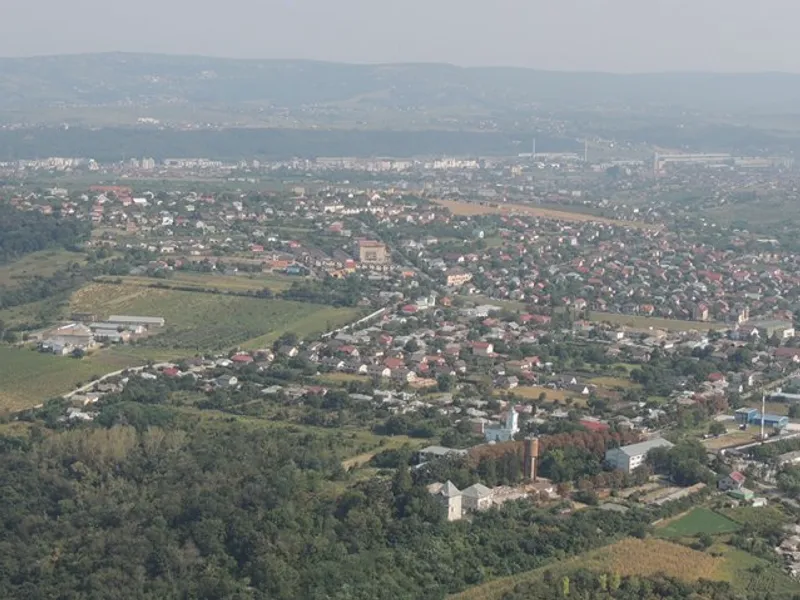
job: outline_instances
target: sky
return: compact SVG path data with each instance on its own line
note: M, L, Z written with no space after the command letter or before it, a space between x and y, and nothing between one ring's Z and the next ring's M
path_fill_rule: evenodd
M301 58L364 63L401 62L444 62L467 66L519 66L553 70L629 72L676 71L800 71L800 38L795 31L800 18L799 0L531 0L11 0L3 0L0 21L0 57L112 51L190 54L244 58Z

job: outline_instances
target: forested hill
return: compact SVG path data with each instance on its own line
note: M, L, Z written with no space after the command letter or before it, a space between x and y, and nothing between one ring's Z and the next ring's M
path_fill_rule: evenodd
M7 204L0 204L0 264L9 262L30 253L54 247L72 248L89 237L91 226L89 222L43 214L33 211L20 211Z
M69 430L53 418L50 430L35 428L27 440L0 436L0 478L3 482L0 547L0 599L122 599L159 600L177 598L233 600L435 600L495 576L531 569L608 543L619 536L643 531L654 514L633 509L626 514L596 510L582 511L569 518L526 502L475 515L471 523L449 524L422 483L413 481L410 471L401 467L391 479L352 480L342 467L341 436L332 436L291 428L261 427L235 420L194 419L170 407L115 398L107 403L94 423Z
M511 111L536 104L560 108L565 104L589 107L607 105L646 106L677 106L690 109L722 111L770 107L794 108L800 100L800 75L775 73L745 74L678 73L628 74L551 72L517 68L465 68L444 64L361 65L291 60L244 60L198 57L116 53L0 59L0 109L114 105L153 106L164 103L189 108L205 105L243 107L251 103L290 108L305 106L347 105L367 116L370 110L424 107L449 111L465 108L493 113Z

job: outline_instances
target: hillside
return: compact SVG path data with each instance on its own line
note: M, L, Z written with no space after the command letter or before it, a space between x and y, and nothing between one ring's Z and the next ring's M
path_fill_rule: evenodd
M0 111L99 106L154 108L161 106L249 108L292 109L303 107L330 107L360 111L368 118L369 111L424 109L486 114L509 113L534 106L583 108L603 106L630 107L678 107L699 110L736 111L753 109L788 110L800 100L800 75L774 73L752 74L727 74L679 73L622 75L618 74L550 72L516 68L463 68L442 64L359 65L287 60L243 60L197 57L135 54L92 54L0 59Z

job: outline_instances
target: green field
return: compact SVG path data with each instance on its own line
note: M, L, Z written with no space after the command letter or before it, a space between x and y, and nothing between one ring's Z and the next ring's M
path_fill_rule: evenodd
M600 312L589 312L589 320L596 322L605 322L637 329L661 329L671 331L687 331L691 330L706 331L713 329L724 329L728 326L722 323L710 322L703 322L632 315Z
M144 363L142 359L118 354L114 351L99 351L80 360L69 357L58 357L41 353L31 349L0 346L0 411L11 411L31 407L46 400L73 390L79 384L87 383L90 378Z
M658 533L661 537L675 538L698 535L703 533L714 534L722 534L736 532L740 526L732 520L707 508L699 507L674 520L668 521L664 526L659 528Z
M279 300L273 300L217 294L104 283L93 283L75 292L71 298L70 310L76 312L90 312L105 318L112 314L121 314L164 317L166 324L165 331L139 343L150 348L181 349L190 353L223 350L238 346L253 349L270 344L283 333L292 332L303 337L351 322L360 314L361 310Z
M772 506L758 508L744 506L735 508L725 509L721 511L724 515L737 523L751 527L755 530L760 531L778 527L788 522L789 518L776 508Z
M266 288L274 292L278 292L288 289L294 281L300 280L301 278L277 275L269 275L261 274L228 276L224 275L186 272L174 272L167 280L141 276L107 277L98 278L98 281L114 281L121 280L123 284L147 287L155 285L167 287L194 288L201 290L214 290L240 292L260 291Z
M37 276L47 277L74 262L80 264L85 263L86 256L81 253L75 253L62 250L48 250L28 254L8 265L0 266L0 286L7 286L12 287L27 279Z

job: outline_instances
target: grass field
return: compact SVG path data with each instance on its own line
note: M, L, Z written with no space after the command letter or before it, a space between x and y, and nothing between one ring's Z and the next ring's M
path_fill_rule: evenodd
M731 447L750 442L755 439L755 434L752 432L748 432L735 430L723 435L703 441L704 446L710 450L717 450Z
M11 326L22 325L34 327L38 324L50 324L64 315L67 311L68 302L65 296L58 296L5 309L0 310L0 320Z
M645 576L663 573L687 581L695 581L701 578L716 580L725 578L724 560L668 541L651 538L645 539L627 538L614 544L571 559L514 576L500 578L451 596L449 600L499 600L518 585L535 585L543 579L544 571L549 570L556 576L578 568L583 568L598 572L612 573L616 572L623 576L639 575Z
M645 223L615 220L582 213L556 210L526 205L504 203L494 206L469 202L448 200L436 200L435 203L448 209L452 214L460 216L471 216L493 214L501 215L506 214L519 214L532 217L539 217L557 220L579 222L590 222L604 223L618 226L649 230L656 230L660 227Z
M212 274L181 272L175 272L167 279L159 279L148 277L131 276L98 278L98 281L108 281L121 280L125 285L146 286L156 285L169 287L194 288L199 290L210 289L223 291L242 292L258 291L267 288L274 292L278 292L288 289L294 280L298 282L299 278L293 278L276 275L267 275L257 274L253 275L229 276Z
M10 264L0 267L0 286L14 287L22 280L36 276L49 276L73 262L84 264L86 256L81 253L75 253L64 250L49 250L28 254Z
M270 344L283 333L292 332L301 337L321 332L354 320L360 310L278 300L273 300L125 285L93 283L75 292L71 298L70 311L95 313L104 318L111 314L125 314L162 317L167 321L164 332L144 342L145 346L186 350L191 353L210 350L220 350L240 346L251 349Z
M610 389L620 388L621 389L640 389L642 388L641 384L636 383L628 379L617 377L604 376L602 377L596 377L589 380L590 383Z
M581 397L577 394L572 393L564 390L556 390L549 388L538 386L520 386L508 392L518 397L530 400L534 400L538 401L540 394L546 394L545 402L552 403L556 401L563 403L569 398L572 398L574 403L577 405L585 404L586 399Z
M336 385L337 384L345 384L351 382L368 382L371 380L369 376L365 375L360 375L352 373L333 372L331 373L327 373L320 375L317 379L322 382Z
M81 360L44 354L27 348L6 347L0 347L0 410L14 411L34 406L46 400L71 391L80 383L86 383L94 376L98 376L132 366L143 364L143 360L117 354L113 351L99 351Z
M688 331L692 330L707 331L710 329L724 329L728 326L722 323L693 321L621 314L600 312L589 312L589 320L596 322L605 322L637 329L661 329L671 331Z
M418 449L430 445L430 440L420 439L413 439L406 436L391 436L393 437L383 439L383 444L366 452L348 458L341 463L345 469L362 467L372 459L377 454L385 450L390 450L398 449L408 444L411 448Z
M707 508L698 507L678 518L666 522L657 532L659 536L670 538L677 538L705 533L712 534L722 534L735 532L739 529L739 525L730 519Z

